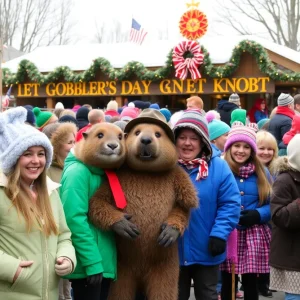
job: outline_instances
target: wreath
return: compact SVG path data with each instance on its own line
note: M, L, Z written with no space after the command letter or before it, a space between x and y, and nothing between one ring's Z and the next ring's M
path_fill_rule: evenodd
M201 78L201 73L200 75L199 67L203 62L204 56L201 50L199 43L192 41L183 41L177 45L173 50L173 54L172 56L173 62L175 69L175 76L180 79L186 79L189 71L191 75L191 78L195 80Z

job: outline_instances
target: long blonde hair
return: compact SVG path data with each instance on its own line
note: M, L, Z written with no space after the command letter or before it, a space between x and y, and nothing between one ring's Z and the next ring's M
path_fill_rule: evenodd
M251 149L251 155L249 159L254 165L255 167L255 172L257 176L257 184L259 196L259 204L262 205L264 204L271 193L271 185L267 177L264 166L263 165L259 160L254 152L252 148ZM224 153L224 158L227 162L230 168L234 174L239 175L239 166L233 159L231 155L231 147Z
M35 225L48 237L52 234L58 235L59 231L54 219L51 206L47 188L46 177L46 168L34 182L35 187L37 196L35 204L33 201L32 196L29 187L21 180L19 163L17 163L13 171L7 175L8 183L6 188L5 186L5 192L8 198L11 200L12 204L17 210L18 216L22 215L24 217L26 224L28 234Z
M278 157L278 149L277 142L275 138L270 132L263 130L259 130L256 135L256 143L259 148L259 146L261 143L265 143L267 144L273 149L274 153L272 160L269 162L267 167L269 167L272 162Z

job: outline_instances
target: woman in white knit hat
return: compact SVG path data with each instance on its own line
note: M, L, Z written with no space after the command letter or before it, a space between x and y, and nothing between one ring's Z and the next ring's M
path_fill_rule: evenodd
M300 232L300 152L299 148L300 138L300 134L296 134L287 146L287 156L278 158L273 164L275 170L278 175L273 185L273 191L271 199L272 231L270 258L271 273L270 288L285 292L285 300L299 300L300 298Z
M52 158L52 145L45 135L29 125L24 124L27 112L25 108L19 107L0 114L0 159L2 172L0 176L0 266L0 299L11 300L38 300L43 299L58 300L58 285L59 277L71 273L76 265L75 251L72 245L70 237L71 235L66 223L64 214L60 199L56 190L59 185L46 178L46 169L50 166Z

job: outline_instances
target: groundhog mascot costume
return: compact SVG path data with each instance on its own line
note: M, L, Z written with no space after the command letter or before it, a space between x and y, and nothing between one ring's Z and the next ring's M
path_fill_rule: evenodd
M77 265L73 273L66 277L72 281L74 299L84 299L93 300L106 299L105 292L106 282L116 279L117 263L117 255L114 233L97 228L90 223L88 216L89 201L101 185L106 176L103 169L110 168L119 168L123 163L125 159L126 149L123 131L118 127L109 123L102 123L91 126L91 129L83 134L83 139L75 145L66 159L64 165L64 169L61 181L60 193L66 217L67 223L72 233L72 242L76 251Z
M145 109L139 116L128 123L125 128L126 138L125 142L127 149L125 165L117 173L127 203L124 209L117 208L114 187L105 182L90 201L89 215L93 223L103 229L112 230L117 233L118 273L117 280L111 286L108 300L134 300L137 292L141 292L150 300L177 300L179 268L177 246L177 239L184 231L188 223L190 209L197 207L198 200L193 185L185 172L177 164L177 156L173 132L167 124L164 117L159 111L151 109Z

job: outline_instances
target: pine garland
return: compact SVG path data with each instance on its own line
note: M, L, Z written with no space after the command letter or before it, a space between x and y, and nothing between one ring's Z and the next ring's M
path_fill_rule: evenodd
M16 84L30 81L37 83L44 84L61 81L72 82L87 82L95 80L96 73L100 71L111 80L119 81L134 78L141 80L145 80L158 81L169 77L173 74L174 70L172 59L173 48L168 55L165 65L153 71L146 68L142 63L135 61L128 62L122 69L117 69L113 68L109 61L101 57L94 60L89 69L81 72L75 72L66 66L57 67L51 72L47 74L42 74L33 63L27 60L22 60L19 65L17 73L13 74L9 69L3 68L3 84L7 86L11 84ZM203 45L201 49L204 55L204 61L200 68L201 74L211 78L217 78L230 77L237 69L240 63L241 56L245 51L254 56L261 72L265 74L275 81L281 81L285 82L290 81L300 82L300 72L286 72L279 69L275 66L268 56L267 51L260 44L250 40L243 40L234 49L231 58L225 65L217 67L213 65L208 52Z

